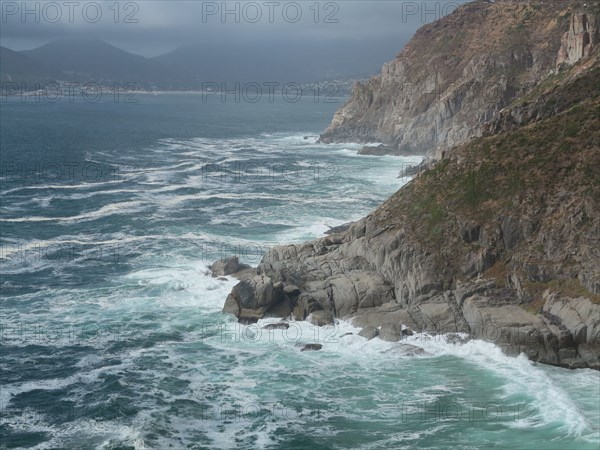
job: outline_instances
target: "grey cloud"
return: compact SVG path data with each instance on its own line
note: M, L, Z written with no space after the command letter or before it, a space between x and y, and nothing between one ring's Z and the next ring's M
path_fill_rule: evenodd
M32 48L54 39L84 35L97 37L132 52L152 57L184 45L208 42L262 41L271 40L279 42L304 40L309 45L318 45L322 40L348 42L389 39L390 47L395 46L396 50L423 24L450 12L463 1L340 1L254 2L156 1L118 2L118 9L113 0L96 2L82 1L72 3L65 1L45 2L2 2L2 24L0 36L3 45L16 50ZM297 11L301 12L301 18L295 22ZM24 9L37 12L23 15ZM231 12L223 17L224 8ZM98 10L102 13L99 19L96 14ZM56 20L58 10L62 16ZM256 12L262 13L259 20Z

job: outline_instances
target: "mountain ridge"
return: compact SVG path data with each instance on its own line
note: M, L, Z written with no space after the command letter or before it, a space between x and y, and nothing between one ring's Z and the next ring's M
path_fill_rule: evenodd
M45 64L35 60L19 52L16 52L5 47L0 46L0 82L11 82L32 84L54 81L62 75L59 69Z
M85 39L65 39L50 42L34 49L21 52L23 54L46 65L53 65L59 68L67 78L81 80L110 83L115 82L123 83L128 82L143 82L153 79L158 82L164 79L167 74L167 68L153 60L125 51L102 40L95 38L87 38Z
M105 85L135 83L145 89L178 90L201 90L206 83L217 84L278 82L282 84L289 83L311 83L331 80L366 79L378 70L382 62L389 58L389 43L373 42L339 46L334 42L314 48L300 41L293 45L280 42L221 42L184 46L166 54L147 58L128 52L97 38L63 39L50 42L31 50L16 52L4 47L3 53L10 56L3 59L1 81L32 84L53 81L95 82ZM357 61L356 52L365 55L364 61ZM373 44L377 44L374 51L368 51ZM29 66L20 61L30 61ZM346 82L341 88L347 90Z

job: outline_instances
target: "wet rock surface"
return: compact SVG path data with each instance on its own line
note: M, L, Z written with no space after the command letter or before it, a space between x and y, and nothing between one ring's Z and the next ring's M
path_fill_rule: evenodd
M300 351L302 352L307 351L317 351L322 349L323 348L322 344L307 344L303 346Z

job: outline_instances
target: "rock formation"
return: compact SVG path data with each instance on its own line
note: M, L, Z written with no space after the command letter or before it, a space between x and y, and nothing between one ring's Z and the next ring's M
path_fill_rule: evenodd
M562 37L559 53L556 64L559 66L564 63L570 64L574 64L583 58L590 55L593 49L600 41L600 28L597 16L593 14L579 13L573 15L571 19L570 29Z
M545 77L556 65L559 48L562 55L558 57L573 62L593 48L586 42L597 42L597 14L592 13L592 6L584 7L582 2L532 1L505 1L489 2L478 1L461 6L453 13L440 20L422 27L394 60L384 65L381 75L354 87L351 98L335 115L331 124L320 138L322 142L380 142L403 153L441 155L441 152L481 134L481 125L493 119L497 113ZM582 9L591 11L573 16L570 31L561 39L573 13Z
M263 259L250 278L237 285L227 299L224 310L247 322L270 315L327 325L333 317L344 318L363 328L360 336L396 342L415 332L442 333L467 333L469 337L495 342L510 354L523 353L533 360L570 368L589 367L600 370L600 87L597 81L600 68L600 48L593 48L587 56L531 87L492 118L480 131L481 136L455 147L443 160L425 167L416 177L367 217L352 224L349 229L308 243L274 247ZM405 124L416 119L406 116Z

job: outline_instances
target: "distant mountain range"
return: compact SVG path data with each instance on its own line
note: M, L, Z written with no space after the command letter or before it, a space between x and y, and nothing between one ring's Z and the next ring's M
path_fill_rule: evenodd
M59 69L45 64L37 60L31 58L25 54L20 52L16 52L4 47L0 47L0 79L1 83L14 81L33 85L37 82L46 82L58 79L63 75Z
M54 80L88 82L95 82L103 85L122 84L133 82L143 88L173 90L200 89L204 83L263 82L290 82L305 83L328 80L366 78L380 70L382 63L390 57L389 45L373 46L372 41L367 44L343 45L332 43L324 43L316 48L299 43L289 45L275 42L215 43L185 46L167 54L152 58L147 58L130 53L101 40L88 38L53 41L32 50L16 52L1 46L0 79L4 86L7 82L24 83L33 90L35 82L42 84ZM357 59L357 54L364 55Z
M160 82L166 79L169 71L160 62L130 53L97 39L84 39L82 40L66 40L54 41L32 50L20 52L31 59L50 67L54 67L63 74L63 77L80 81L92 80L98 82L122 82L126 81L139 82Z

